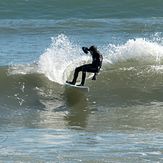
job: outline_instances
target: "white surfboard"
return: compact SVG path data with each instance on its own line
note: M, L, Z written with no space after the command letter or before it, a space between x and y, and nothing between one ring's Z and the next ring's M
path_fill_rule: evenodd
M80 86L74 85L67 83L65 83L65 87L68 88L79 90L85 92L89 92L89 87L85 86Z

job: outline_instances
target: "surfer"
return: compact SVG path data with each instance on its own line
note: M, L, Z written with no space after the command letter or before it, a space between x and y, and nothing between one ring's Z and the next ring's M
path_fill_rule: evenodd
M82 47L82 49L84 52L84 53L88 54L89 51L92 57L92 62L91 64L87 64L80 66L75 69L74 76L72 81L65 81L70 84L75 85L76 81L78 77L79 72L82 71L82 80L80 85L77 86L84 86L86 76L86 72L90 72L95 74L94 75L92 79L92 80L96 80L96 76L98 72L99 72L102 65L102 62L103 58L101 54L99 52L95 46L91 46L90 48L84 47Z

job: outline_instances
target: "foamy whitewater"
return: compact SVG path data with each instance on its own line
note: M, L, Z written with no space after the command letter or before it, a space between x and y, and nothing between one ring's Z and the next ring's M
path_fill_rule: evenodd
M161 163L163 160L163 31L162 2L158 0L139 1L135 0L116 1L99 0L57 1L46 0L46 4L43 0L16 0L13 2L7 1L0 1L0 97L0 162L60 162L65 163L92 162L109 163L107 162L122 163L139 163L154 162ZM69 89L64 86L66 80L72 80L75 68L81 65L92 62L91 55L83 52L82 47L89 47L94 44L103 56L103 64L100 73L98 73L96 81L92 80L92 74L88 72L85 85L89 87L90 92L84 93L75 89ZM81 72L79 75L78 82L81 80Z
M67 36L66 36L62 34L56 38L52 38L52 42L50 47L47 49L45 53L41 55L38 63L39 69L40 72L42 73L50 80L63 85L66 81L68 78L70 74L76 67L78 65L86 63L88 59L88 57L84 55L82 55L81 47L78 46L80 45L76 45L72 43L71 43Z

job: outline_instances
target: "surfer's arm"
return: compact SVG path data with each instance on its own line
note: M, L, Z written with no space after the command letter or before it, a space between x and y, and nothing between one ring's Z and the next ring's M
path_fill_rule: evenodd
M86 47L82 47L83 52L86 54L88 54L89 49Z

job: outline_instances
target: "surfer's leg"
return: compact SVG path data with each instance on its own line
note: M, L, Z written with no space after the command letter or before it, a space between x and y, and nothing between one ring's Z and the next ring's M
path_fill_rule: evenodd
M92 64L85 64L87 65L83 65L81 66L76 68L74 74L73 80L71 82L67 82L74 85L75 85L76 81L78 77L79 72L82 71L82 80L80 85L84 85L86 76L86 72L90 72L95 73L97 71L96 68L93 67Z
M71 82L67 81L67 83L75 85L76 81L78 77L79 72L83 70L83 68L85 65L78 67L75 69L73 80Z
M82 80L80 85L83 86L84 86L86 76L86 72L84 71L82 71Z
M79 66L81 67L77 67L75 70L73 79L71 83L72 84L74 85L75 84L78 77L79 72L82 71L82 67L84 66Z
M82 68L82 80L80 85L82 85L83 86L85 82L86 74L86 72L90 72L95 73L92 79L92 80L96 80L97 70L98 69L93 66L91 65L93 64L86 64L88 65L83 65Z
M86 72L84 71L82 71L82 80L80 84L76 86L84 86L86 76Z
M94 77L93 75L92 80L96 80L97 73L94 73Z
M87 73L91 66L92 68L92 65L90 64L86 64L88 65L83 65L82 68L82 80L80 86L84 86L85 82L86 75L86 71Z

